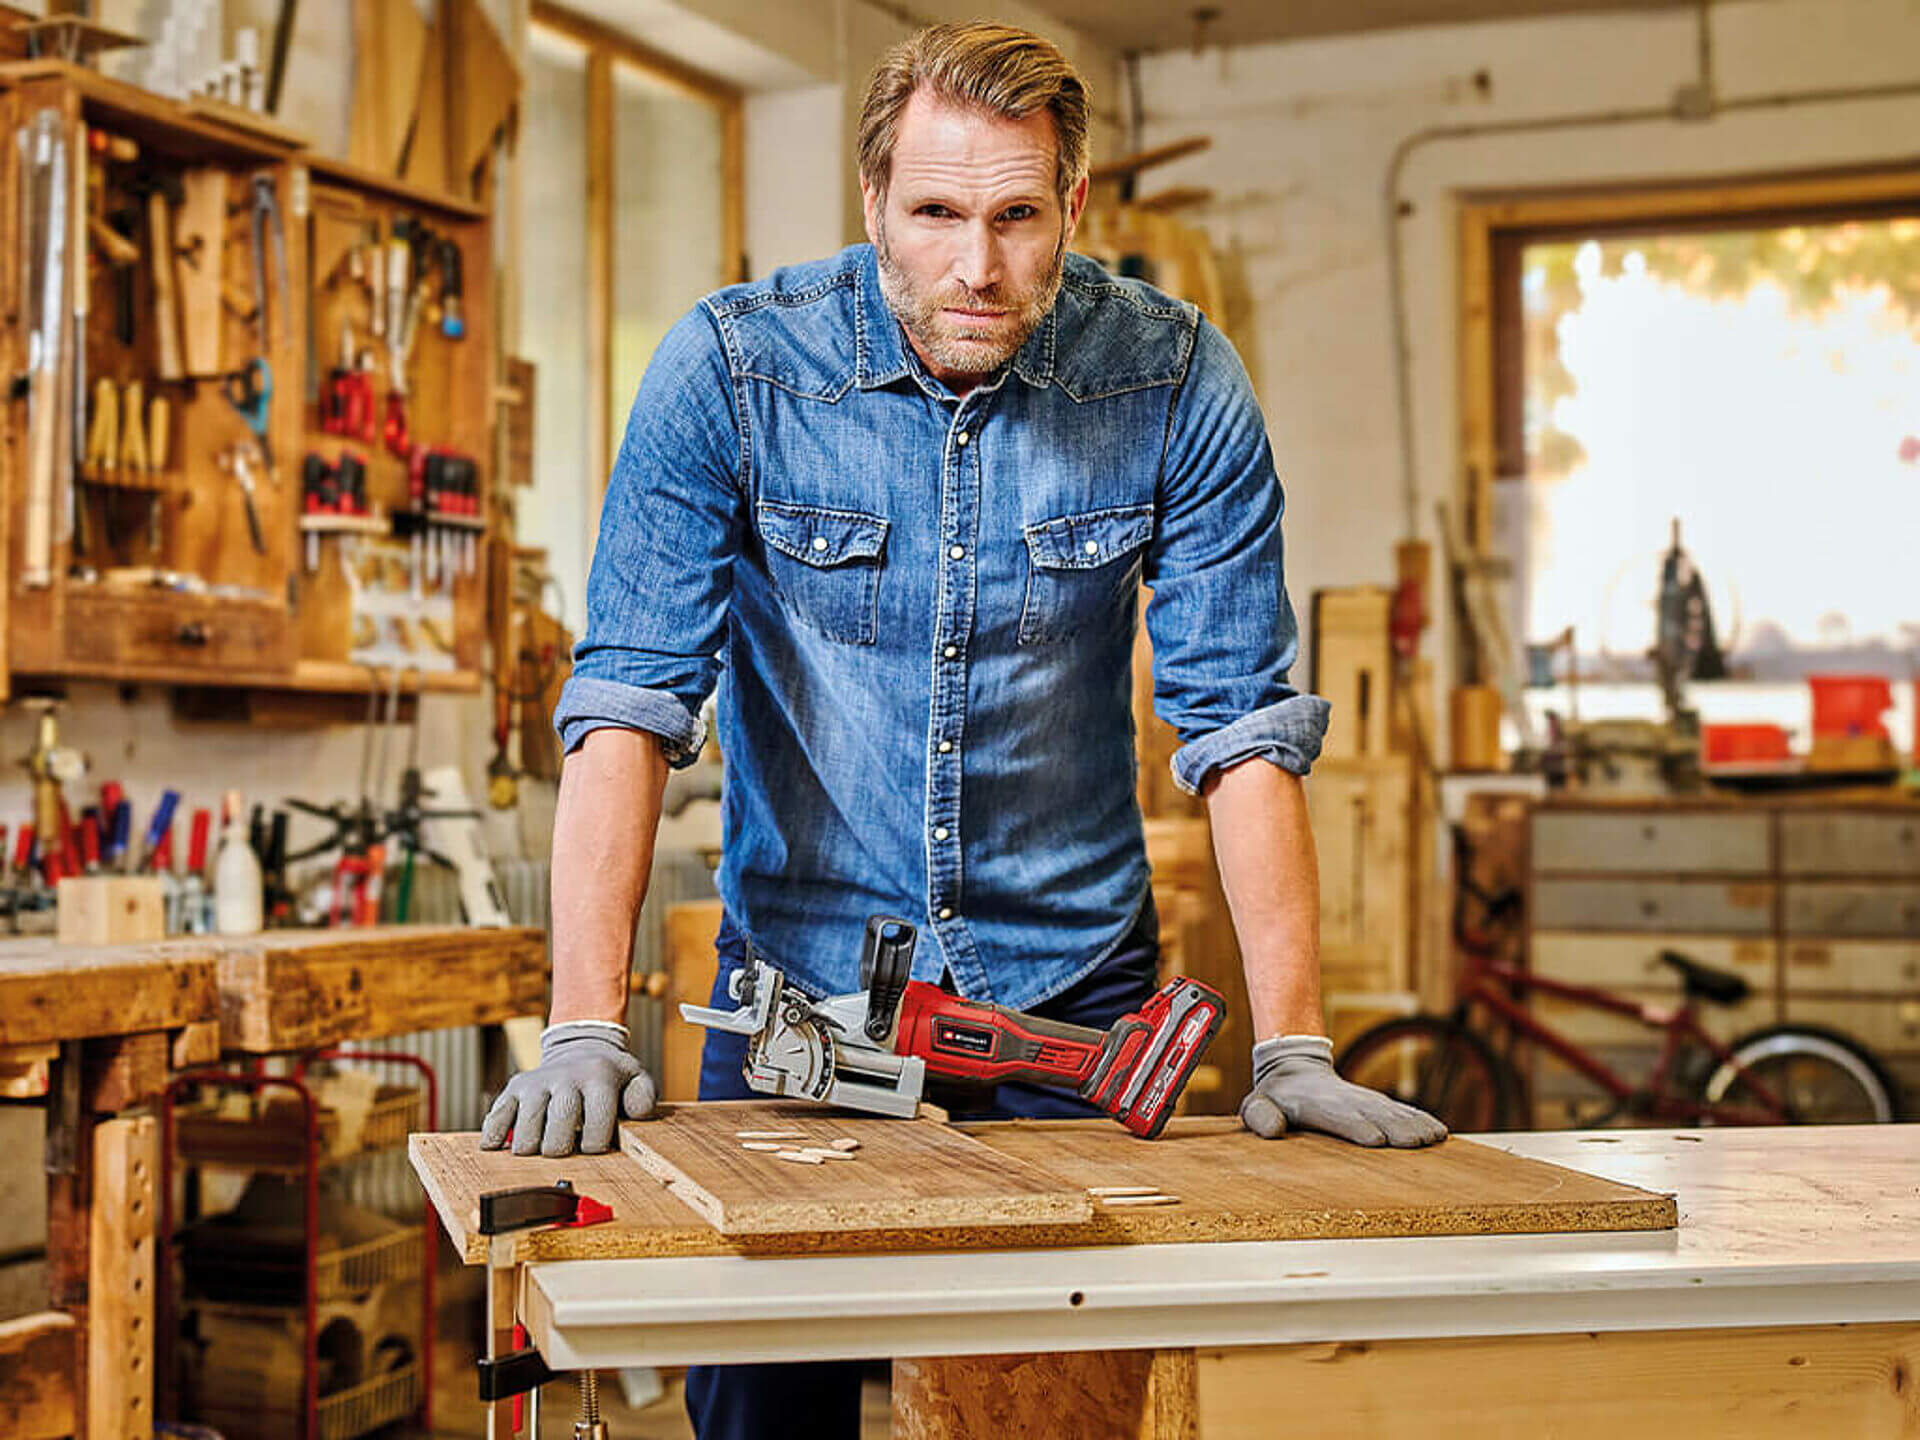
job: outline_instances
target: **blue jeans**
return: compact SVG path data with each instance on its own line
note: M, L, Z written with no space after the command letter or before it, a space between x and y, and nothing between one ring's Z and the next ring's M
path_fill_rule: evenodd
M862 1361L690 1366L685 1387L687 1410L699 1440L769 1440L804 1433L812 1440L858 1440ZM1127 939L1099 968L1061 994L1032 1007L1029 1013L1102 1030L1146 1002L1158 985L1157 917L1150 896ZM930 1097L959 1119L1081 1117L1101 1114L1070 1090L1020 1084L970 1092L930 1089ZM752 1099L742 1074L745 1052L744 1036L709 1030L705 1039L699 1092L701 1100ZM715 944L720 958L712 1005L731 1007L726 983L745 960L744 938L725 915Z

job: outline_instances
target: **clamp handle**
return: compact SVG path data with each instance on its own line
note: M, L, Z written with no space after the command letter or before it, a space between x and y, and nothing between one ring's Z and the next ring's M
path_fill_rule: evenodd
M863 1030L872 1041L883 1042L892 1034L910 976L917 937L917 929L907 921L883 915L874 915L867 921L860 966L861 984L868 990L869 1004Z
M525 1187L482 1194L478 1202L478 1233L490 1236L541 1225L570 1223L578 1215L581 1199L568 1181L562 1180L550 1185Z

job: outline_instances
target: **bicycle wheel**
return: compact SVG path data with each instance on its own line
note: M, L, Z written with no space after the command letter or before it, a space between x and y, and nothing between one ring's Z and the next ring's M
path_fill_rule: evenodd
M1786 1108L1789 1124L1893 1123L1901 1119L1902 1105L1898 1086L1882 1063L1868 1049L1842 1033L1820 1027L1789 1024L1764 1028L1740 1039L1731 1048L1731 1058L1709 1071L1698 1095L1705 1104L1765 1107L1756 1084Z
M1507 1067L1479 1035L1462 1023L1430 1014L1389 1020L1365 1030L1351 1041L1336 1061L1337 1072L1345 1078L1428 1112L1456 1132L1496 1130L1509 1123L1515 1086Z

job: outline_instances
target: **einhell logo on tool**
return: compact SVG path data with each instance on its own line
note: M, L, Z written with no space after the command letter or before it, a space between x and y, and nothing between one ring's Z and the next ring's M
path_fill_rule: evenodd
M1176 1077L1182 1076L1188 1055L1203 1038L1210 1018L1203 1010L1189 1018L1181 1028L1162 1068L1157 1074L1147 1093L1136 1108L1138 1112L1147 1115L1153 1115L1167 1097L1167 1092Z
M994 1048L993 1032L983 1028L958 1024L942 1019L936 1019L933 1027L935 1048L945 1051L990 1056Z

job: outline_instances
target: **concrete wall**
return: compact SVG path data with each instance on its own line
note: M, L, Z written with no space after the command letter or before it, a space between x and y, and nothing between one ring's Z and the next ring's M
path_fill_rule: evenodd
M1210 185L1216 198L1197 214L1246 281L1252 306L1251 358L1289 491L1288 570L1297 606L1318 586L1390 581L1393 544L1406 529L1396 428L1383 188L1394 148L1423 129L1662 105L1695 74L1695 27L1689 11L1470 25L1148 58L1141 65L1148 145L1199 132L1214 137L1212 150L1152 174L1152 185ZM1546 134L1444 139L1413 151L1400 189L1412 208L1403 225L1412 352L1418 528L1433 535L1432 500L1453 495L1458 477L1454 196L1461 190L1726 175L1912 160L1920 98L1822 103L1729 115L1703 123L1590 124ZM1920 8L1906 0L1766 0L1713 5L1711 33L1721 97L1920 81Z

